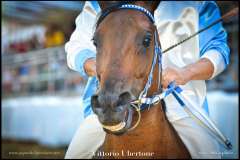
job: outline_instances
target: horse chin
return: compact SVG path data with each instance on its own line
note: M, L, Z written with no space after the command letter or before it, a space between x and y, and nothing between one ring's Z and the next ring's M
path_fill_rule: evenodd
M127 108L127 113L124 121L119 123L119 124L112 126L110 126L102 125L105 132L111 134L117 135L118 136L122 135L127 132L130 127L131 127L133 112L132 108L129 105Z

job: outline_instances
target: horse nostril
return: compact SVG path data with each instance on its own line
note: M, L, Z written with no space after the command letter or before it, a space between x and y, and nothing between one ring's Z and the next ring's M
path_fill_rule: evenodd
M119 98L117 102L117 106L120 106L128 104L131 100L131 96L129 92L126 92L122 93L119 97Z

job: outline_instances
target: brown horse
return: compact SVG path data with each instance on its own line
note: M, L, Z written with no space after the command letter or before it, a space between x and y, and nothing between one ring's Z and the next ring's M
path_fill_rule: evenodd
M156 28L144 13L135 10L125 9L111 10L108 8L113 8L120 2L100 2L100 6L103 11L102 14L108 11L112 12L105 16L100 17L97 23L95 33L93 39L97 52L96 63L97 75L99 82L99 88L96 94L92 98L91 102L93 110L97 115L102 125L114 128L123 122L127 122L125 126L117 131L104 128L107 133L105 141L102 147L95 154L96 157L109 158L190 158L190 154L178 135L167 119L163 104L157 104L153 106L148 110L141 111L142 116L140 124L133 130L127 130L137 121L137 117L129 103L133 100L137 99L140 93L143 89L147 81L148 75L150 71L154 52L154 32ZM159 3L156 1L132 1L131 3L145 8L153 14ZM152 84L148 92L148 97L158 91L158 67L155 65Z

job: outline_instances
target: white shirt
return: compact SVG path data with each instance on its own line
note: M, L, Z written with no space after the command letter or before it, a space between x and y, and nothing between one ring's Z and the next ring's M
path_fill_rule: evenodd
M196 6L201 2L178 2L162 1L155 12L155 18L160 38L161 45L163 50L170 46L191 35L199 30L199 16ZM93 57L95 57L96 50L91 40L94 31L94 27L96 20L97 10L87 1L82 12L76 19L76 28L70 39L66 44L65 49L67 53L67 62L69 67L74 70L79 72L83 77L87 77L85 72L83 69L83 65L86 59ZM199 36L195 36L195 37L181 45L171 50L163 55L163 68L170 67L182 67L195 62L202 58L206 58L210 60L214 67L214 71L210 79L211 79L223 71L225 67L225 63L221 54L217 50L213 49L209 50L200 57L199 40ZM197 103L199 107L202 107L206 96L206 85L204 80L189 81L186 85L182 86L184 94L189 97ZM170 121L177 120L188 116L171 94L165 100L167 108L167 115ZM171 17L172 16L166 16L165 8L170 6L178 8L179 16L173 19L165 17ZM188 7L183 6L188 4ZM88 52L81 52L86 51L87 48Z

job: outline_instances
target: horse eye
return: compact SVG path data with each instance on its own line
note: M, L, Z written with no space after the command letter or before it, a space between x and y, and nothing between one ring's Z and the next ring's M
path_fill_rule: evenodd
M96 48L98 46L97 41L95 38L92 38L93 43Z
M145 37L143 41L143 45L146 49L147 48L150 46L151 41L151 37Z
M97 42L95 41L93 41L94 46L97 47Z

